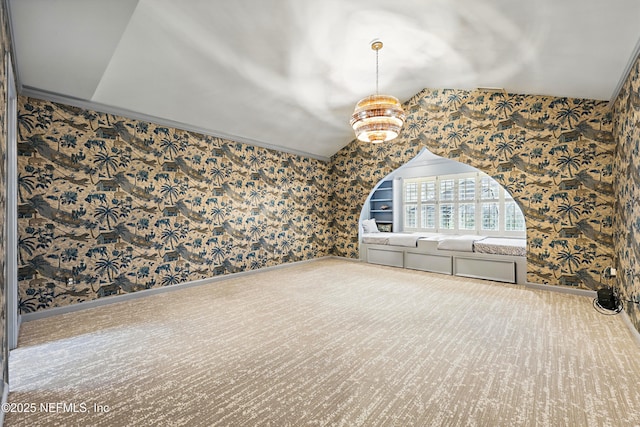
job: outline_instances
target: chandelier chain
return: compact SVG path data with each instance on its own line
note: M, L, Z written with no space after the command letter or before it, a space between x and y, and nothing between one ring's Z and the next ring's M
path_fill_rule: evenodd
M379 78L379 62L378 57L379 53L379 49L376 49L376 95L379 95L379 82L378 84Z

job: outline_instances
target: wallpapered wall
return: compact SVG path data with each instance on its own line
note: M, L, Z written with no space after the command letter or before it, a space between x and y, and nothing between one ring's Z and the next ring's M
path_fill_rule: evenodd
M615 156L614 179L614 189L617 196L616 205L616 217L614 231L615 250L619 257L619 271L618 278L623 299L637 301L640 296L640 56L636 61L614 105L614 130L618 144ZM636 328L640 331L640 312L638 304L625 303L625 308Z
M20 96L18 125L19 257L19 306L22 313L156 287L163 286L327 255L332 244L328 229L330 176L325 162L156 125Z
M8 28L8 19L6 13L5 2L0 3L0 273L0 347L2 358L2 377L0 380L0 393L4 382L8 382L8 343L5 328L6 321L5 300L7 289L6 248L6 211L7 177L6 152L8 136L7 135L7 116L8 76L6 75L7 63L6 55L10 50L10 38Z
M336 184L332 202L336 214L332 221L336 234L335 254L354 258L358 256L357 222L362 205L375 184L389 173L414 157L424 148L440 156L454 159L473 166L491 175L509 191L520 205L526 218L528 254L528 282L596 289L610 280L603 275L604 270L615 263L613 243L613 208L614 202L612 161L616 143L612 133L612 115L605 101L452 90L424 90L405 104L407 120L400 137L389 144L372 145L354 141L331 158L331 169Z
M527 220L528 254L528 281L593 289L612 282L603 272L616 263L613 241L614 203L613 178L614 136L611 110L601 101L451 90L424 90L405 104L409 116L401 137L390 144L370 145L354 141L334 156L329 165L320 161L54 103L26 98L19 99L19 278L21 313L113 295L331 254L358 258L357 223L364 200L378 181L426 148L438 155L458 160L487 172L506 187L520 204Z

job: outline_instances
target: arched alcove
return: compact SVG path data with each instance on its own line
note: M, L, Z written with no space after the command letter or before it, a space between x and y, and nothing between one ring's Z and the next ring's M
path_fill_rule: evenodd
M383 200L378 200L374 198L384 184L392 180L413 179L425 177L432 177L444 175L453 175L477 172L486 175L496 186L500 186L512 201L516 203L519 215L524 219L524 215L520 206L520 201L513 198L513 195L497 181L490 177L484 172L474 167L454 160L441 157L434 154L425 148L420 151L415 157L403 165L391 172L383 178L375 185L363 204L360 214L359 223L365 220L376 216L375 213L376 201L384 202L393 200L394 208L402 205L397 201L402 199L401 189L397 186L393 187L393 196ZM393 215L391 220L395 228L391 228L396 232L405 231L406 225L403 223L402 216L397 209L389 209ZM516 237L526 237L526 228L525 233ZM363 228L359 227L359 234ZM388 221L383 221L382 224L388 223Z
M472 166L436 155L425 148L411 160L388 174L375 185L363 204L359 218L358 236L360 259L367 261L371 249L382 255L383 250L362 244L364 234L368 240L389 239L389 245L393 246L392 239L399 236L403 238L424 233L433 239L445 236L449 239L478 239L476 244L485 240L495 242L498 237L504 245L514 244L513 248L501 248L517 252L522 259L515 263L518 274L518 282L523 283L526 276L525 246L526 234L525 218L520 206L507 189L486 173ZM390 261L392 265L407 265L407 254L403 254L403 261ZM370 220L375 220L374 233L370 233ZM449 212L452 216L446 217L444 212ZM422 257L439 257L427 254ZM394 231L393 235L383 233ZM415 198L410 201L411 193ZM510 256L514 253L504 252ZM452 258L455 266L456 259ZM485 267L492 268L492 264Z

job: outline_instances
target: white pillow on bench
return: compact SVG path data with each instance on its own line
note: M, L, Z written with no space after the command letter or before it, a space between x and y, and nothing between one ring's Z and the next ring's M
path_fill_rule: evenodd
M371 219L367 220L363 220L362 222L363 232L366 233L375 233L379 232L375 219Z

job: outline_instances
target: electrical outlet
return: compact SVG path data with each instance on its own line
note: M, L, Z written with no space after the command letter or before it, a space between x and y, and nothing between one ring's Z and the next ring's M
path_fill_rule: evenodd
M611 266L609 274L611 278L612 277L616 277L617 273L617 269L612 267Z

